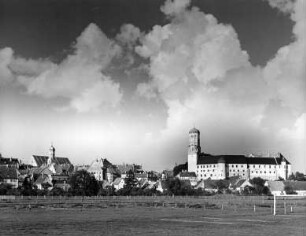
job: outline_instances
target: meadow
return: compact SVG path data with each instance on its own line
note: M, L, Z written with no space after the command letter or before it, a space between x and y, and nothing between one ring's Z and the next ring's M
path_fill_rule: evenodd
M278 214L274 217L271 211L271 199L267 197L256 196L252 197L222 196L217 195L203 198L187 197L103 197L83 198L79 197L71 198L51 198L25 197L13 200L0 200L0 221L1 235L131 235L259 235L292 235L299 236L306 235L306 218L305 201L291 202L295 207L292 213L289 209L285 215L280 208Z

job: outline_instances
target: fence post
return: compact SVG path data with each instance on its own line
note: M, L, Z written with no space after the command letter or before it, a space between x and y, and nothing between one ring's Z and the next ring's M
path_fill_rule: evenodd
M286 214L286 202L284 200L284 214Z
M274 194L274 209L273 214L275 217L276 213L276 194Z
M254 212L256 212L256 205L254 203Z

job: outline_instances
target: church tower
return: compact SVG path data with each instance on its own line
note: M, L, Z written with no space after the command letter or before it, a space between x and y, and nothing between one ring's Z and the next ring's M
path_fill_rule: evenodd
M197 162L200 152L201 154L200 139L200 131L195 128L194 128L189 131L189 138L188 157L188 172L195 172L196 174L197 166Z
M49 149L49 155L47 163L48 165L52 163L54 161L55 155L55 149L53 145L51 144L50 148Z

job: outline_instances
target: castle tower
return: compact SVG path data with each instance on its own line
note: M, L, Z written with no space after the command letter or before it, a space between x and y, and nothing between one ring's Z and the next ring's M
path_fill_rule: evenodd
M218 162L217 166L218 164L218 171L219 171L218 175L218 179L225 179L226 177L226 163L224 158L222 157L220 158L219 158Z
M49 147L49 152L48 163L46 164L50 164L54 161L55 155L55 149L53 145L51 143L50 149Z
M188 172L195 172L196 174L197 166L197 162L200 152L201 154L200 139L200 131L195 128L194 128L189 131L189 137L188 156Z

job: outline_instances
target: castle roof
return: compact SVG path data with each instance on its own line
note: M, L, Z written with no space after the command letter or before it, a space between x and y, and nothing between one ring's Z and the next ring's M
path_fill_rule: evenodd
M194 128L193 128L188 132L191 133L200 133L200 131L198 129Z
M220 163L233 164L246 164L251 165L255 164L272 165L280 165L283 159L287 163L285 164L290 164L290 163L281 153L279 157L249 157L242 155L212 155L204 153L201 153L198 159L197 165L198 164L216 164Z

